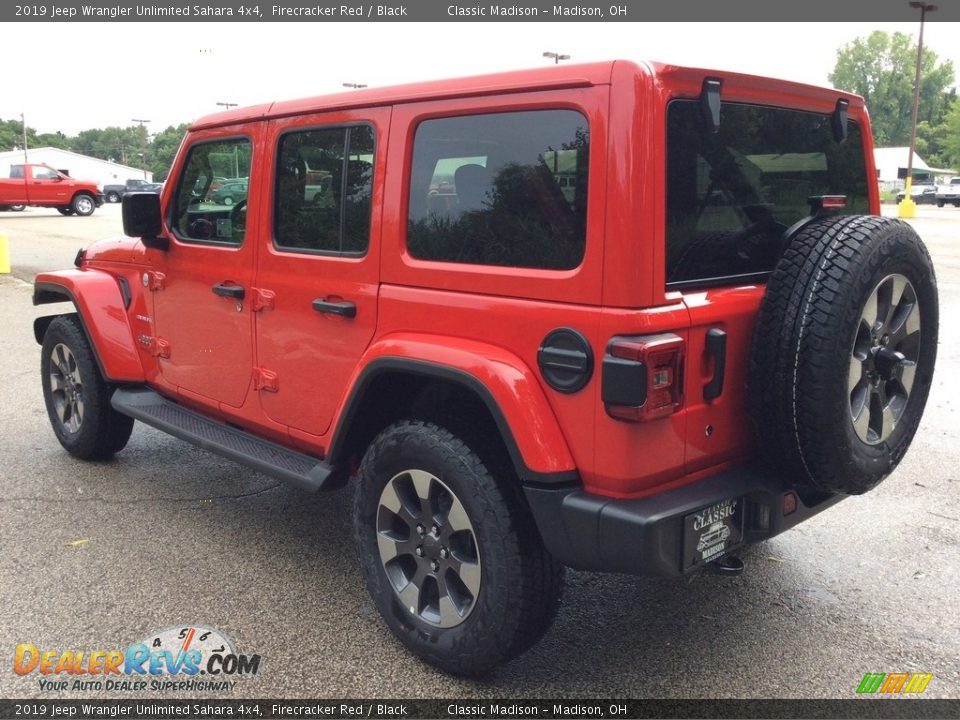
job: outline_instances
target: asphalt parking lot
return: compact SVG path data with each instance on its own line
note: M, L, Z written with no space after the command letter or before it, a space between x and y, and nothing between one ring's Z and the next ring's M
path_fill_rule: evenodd
M557 622L541 644L481 682L446 677L412 658L389 635L364 591L354 555L349 518L349 490L312 497L140 425L127 448L109 463L87 464L71 459L57 443L48 425L39 382L39 348L32 337L32 319L52 309L32 307L30 282L36 271L69 267L77 250L97 238L120 234L120 206L105 206L89 218L63 217L50 209L0 214L0 234L8 238L14 273L0 276L0 434L3 438L0 480L0 697L131 697L127 692L42 691L36 673L22 678L12 672L13 648L23 642L60 652L122 649L162 628L200 624L224 632L240 652L263 656L257 676L241 678L225 697L502 698L565 697L677 698L851 698L865 672L929 672L935 675L924 696L960 699L960 617L957 598L960 576L960 209L921 206L914 224L931 249L938 275L941 313L940 347L934 386L918 436L899 470L873 493L845 501L792 531L745 552L745 574L731 579L707 573L679 581L572 572ZM208 695L170 692L161 697Z

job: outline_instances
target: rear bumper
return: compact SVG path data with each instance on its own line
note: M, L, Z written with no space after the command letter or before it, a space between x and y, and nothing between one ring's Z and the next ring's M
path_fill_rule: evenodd
M839 495L797 496L796 511L783 515L783 495L796 492L788 482L755 467L747 466L724 472L682 487L637 500L619 500L585 492L579 487L552 488L541 486L525 486L526 496L547 549L561 562L575 569L643 575L679 576L703 569L704 562L684 567L684 517L728 499L743 498L743 542L723 553L728 554L745 545L775 536L833 505L844 497Z

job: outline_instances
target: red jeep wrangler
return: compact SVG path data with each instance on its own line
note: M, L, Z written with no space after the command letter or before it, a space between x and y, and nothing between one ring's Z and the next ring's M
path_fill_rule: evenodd
M136 194L123 198L125 239L99 242L78 255L77 269L37 275L34 303L73 302L72 313L36 320L46 407L59 442L79 459L104 459L124 448L135 419L313 492L354 484L356 541L366 585L389 628L417 655L450 672L478 674L526 650L544 634L557 612L564 568L677 576L713 565L735 573L737 548L778 534L848 496L869 491L897 466L917 428L933 378L939 309L931 259L910 225L880 217L869 120L861 98L847 93L744 75L619 61L362 91L229 111L196 121L186 136L162 195ZM248 199L225 208L206 199L215 177L248 177Z

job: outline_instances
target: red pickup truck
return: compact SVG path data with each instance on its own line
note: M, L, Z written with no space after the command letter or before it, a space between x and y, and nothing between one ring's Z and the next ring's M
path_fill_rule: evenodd
M99 186L91 181L76 180L62 172L43 164L19 164L11 166L9 178L0 178L0 207L23 205L56 208L62 215L71 215L90 216L95 209L103 204L103 195Z

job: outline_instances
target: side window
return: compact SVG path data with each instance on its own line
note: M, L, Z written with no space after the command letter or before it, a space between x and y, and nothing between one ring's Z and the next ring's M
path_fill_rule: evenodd
M417 259L491 265L563 270L578 267L585 253L589 136L587 118L573 110L541 110L456 117L423 121L416 130L410 184L407 243L410 254Z
M283 250L351 254L365 254L369 244L374 147L374 132L370 126L357 126L308 130L285 134L279 142L275 196L274 235L277 248Z
M13 179L23 179L25 176L24 171L24 167L21 165L13 165L10 169L9 177Z
M56 179L60 177L58 173L52 169L36 166L34 168L33 175L34 179Z
M247 187L251 164L252 148L251 142L243 137L221 141L200 143L191 147L177 188L173 210L173 225L179 238L190 241L237 245L242 244L245 235Z

